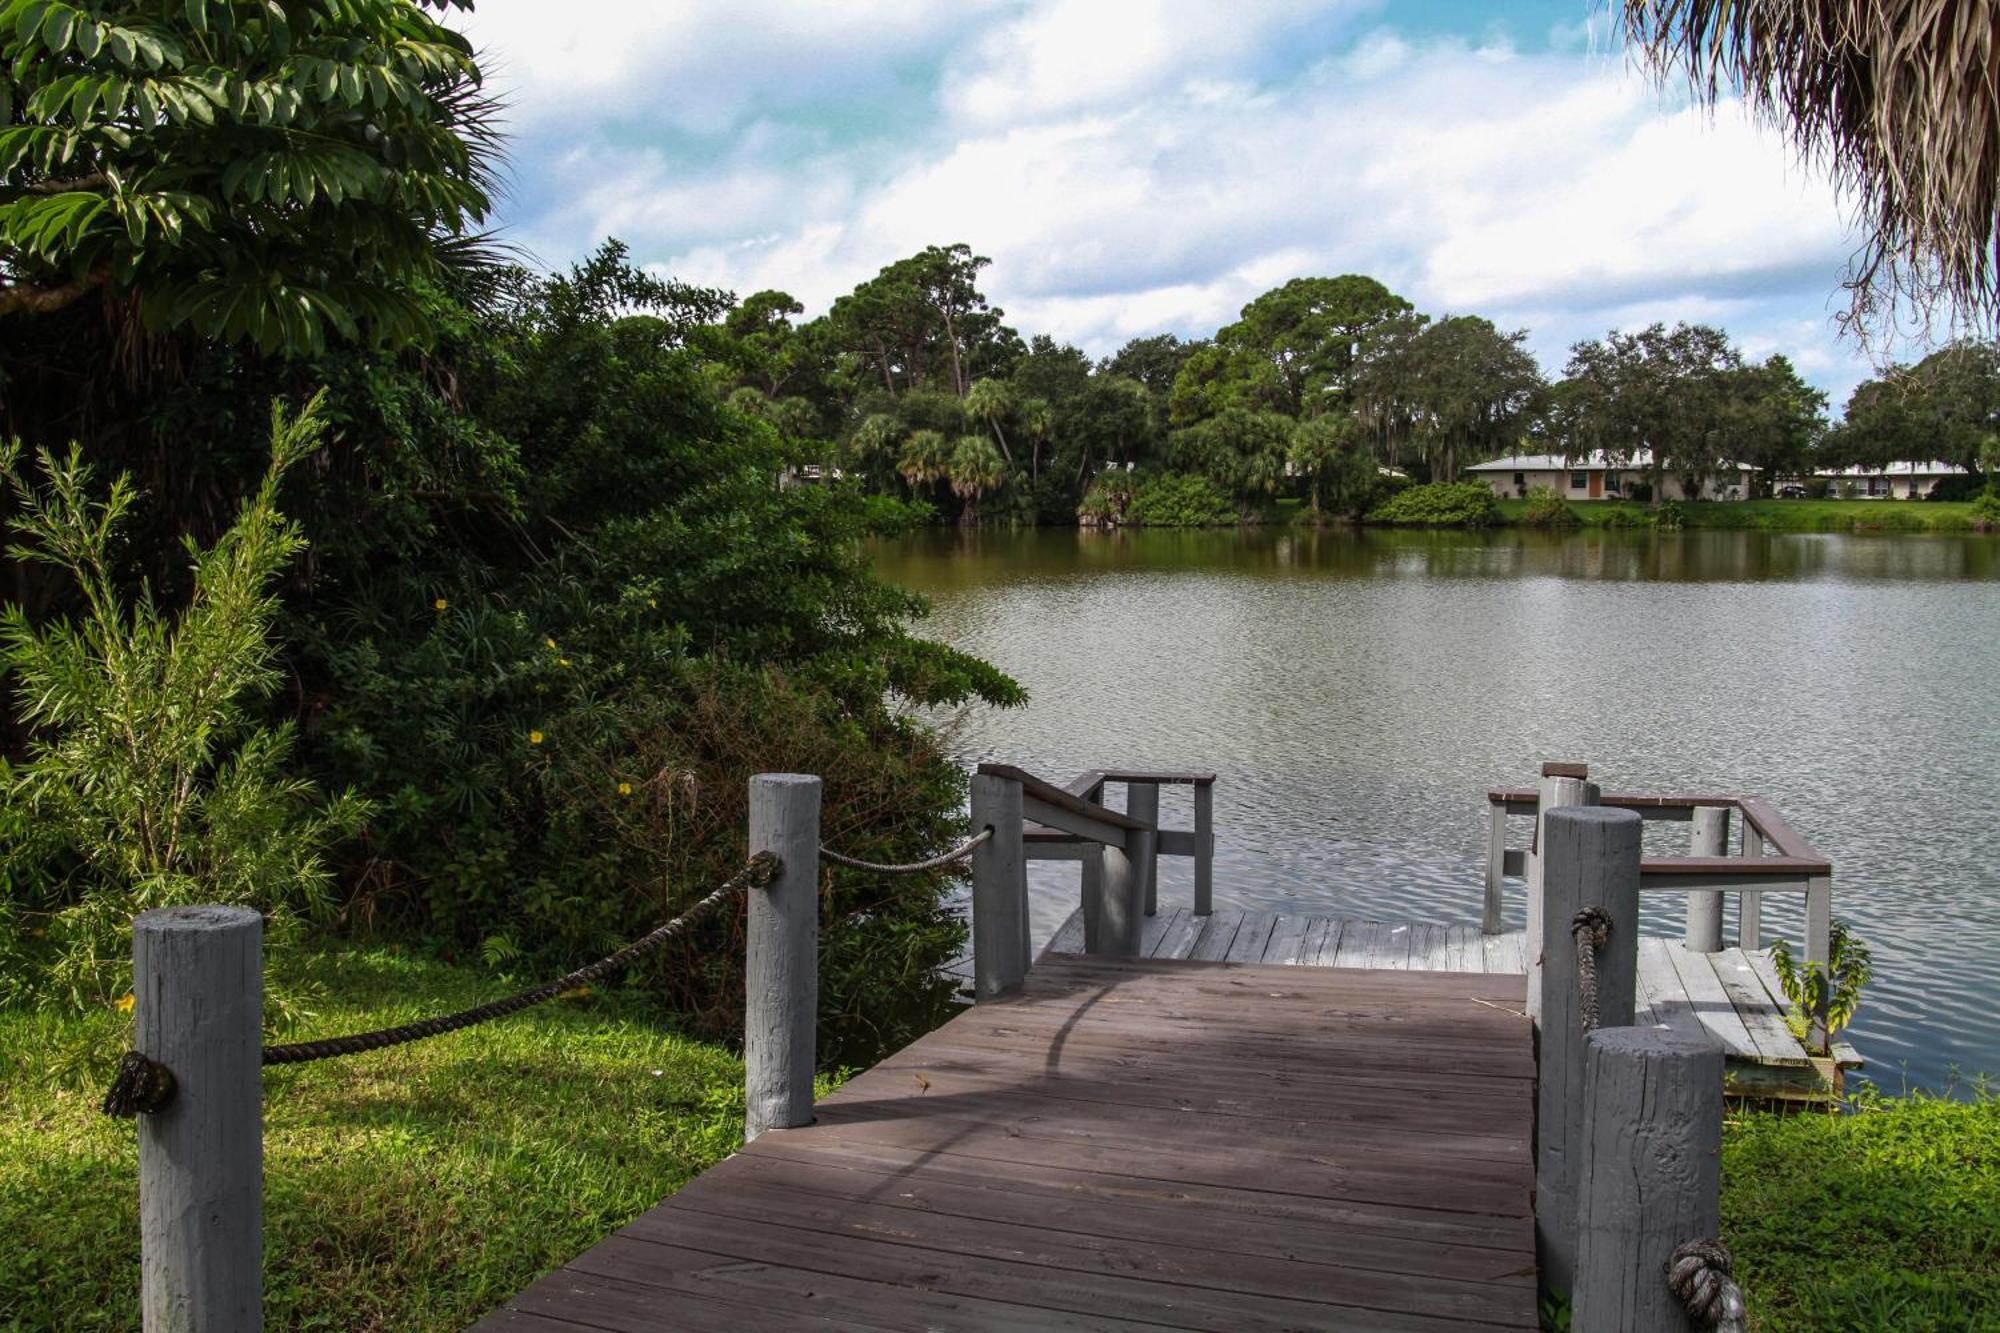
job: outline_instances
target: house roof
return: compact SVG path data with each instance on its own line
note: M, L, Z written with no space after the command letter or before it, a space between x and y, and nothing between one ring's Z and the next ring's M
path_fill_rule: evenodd
M1603 449L1572 456L1551 454L1515 455L1471 466L1463 470L1476 473L1492 473L1522 471L1557 471L1642 470L1653 466L1653 452L1642 448L1625 457L1614 457ZM1715 470L1755 471L1750 465L1722 463Z
M1926 462L1904 461L1893 462L1881 467L1853 465L1843 469L1827 470L1816 470L1813 475L1820 478L1837 479L1845 478L1862 479L1870 477L1957 476L1969 475L1966 468L1936 460Z

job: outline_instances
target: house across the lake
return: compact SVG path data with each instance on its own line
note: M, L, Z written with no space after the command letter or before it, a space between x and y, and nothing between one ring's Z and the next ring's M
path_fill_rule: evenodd
M1475 465L1465 470L1472 478L1486 483L1499 498L1525 498L1534 488L1548 487L1566 500L1584 501L1630 499L1635 488L1647 484L1653 455L1642 449L1625 458L1615 458L1601 450L1583 455L1516 455ZM1661 500L1741 500L1748 496L1755 469L1746 464L1722 463L1708 473L1697 495L1689 495L1683 474L1670 469L1660 479Z
M1964 467L1935 460L1894 462L1883 466L1854 465L1843 469L1814 471L1813 479L1827 483L1829 495L1835 498L1925 498L1942 481L1970 476Z

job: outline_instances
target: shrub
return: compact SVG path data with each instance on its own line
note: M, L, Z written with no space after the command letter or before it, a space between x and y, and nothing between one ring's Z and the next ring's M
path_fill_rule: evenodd
M1685 526L1686 513L1680 501L1665 501L1654 507L1651 516L1653 526L1664 531L1679 531Z
M1391 525L1482 528L1496 523L1499 516L1497 503L1489 487L1479 482L1434 483L1410 487L1393 496L1369 514L1369 522Z
M1976 530L1989 533L2000 532L2000 489L1990 484L1972 503L1970 518L1971 524Z
M908 499L892 494L871 494L861 497L861 524L868 533L879 536L893 536L936 524L940 520L936 506L922 499L912 498Z
M129 478L119 477L101 500L91 498L94 476L75 450L62 460L41 452L39 486L21 477L18 447L0 454L0 471L17 502L18 557L56 567L75 582L83 607L74 619L33 624L18 602L0 615L0 651L13 687L16 714L32 731L23 762L0 770L9 882L5 930L18 957L5 973L8 990L58 992L74 1003L103 1001L126 988L130 916L144 909L209 901L250 904L268 913L280 939L295 914L316 915L332 892L322 852L334 837L357 826L365 807L348 795L322 804L310 785L287 772L293 729L257 725L255 714L279 682L271 631L278 606L271 585L304 547L297 529L275 507L279 482L292 466L319 446L319 398L291 421L274 409L270 461L261 485L220 538L205 549L189 544L193 592L177 612L166 611L147 588L128 600L115 573L117 541L136 496Z
M1569 504L1551 487L1537 486L1531 490L1519 522L1527 527L1566 528L1578 526L1580 520Z
M1135 525L1157 527L1195 527L1229 525L1237 521L1238 515L1226 492L1205 476L1169 473L1148 479L1139 486L1126 514L1126 521Z
M1091 481L1076 509L1076 517L1086 525L1111 527L1120 525L1127 521L1127 513L1136 495L1137 482L1133 474L1121 468L1111 468L1098 473Z
M1609 528L1622 529L1646 528L1653 526L1651 518L1643 511L1619 505L1613 505L1605 516L1602 526Z

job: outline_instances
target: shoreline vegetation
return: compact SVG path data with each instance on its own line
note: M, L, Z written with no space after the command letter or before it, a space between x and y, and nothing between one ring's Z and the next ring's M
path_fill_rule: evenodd
M725 1046L698 1040L644 985L590 987L492 1025L368 1056L266 1074L266 1322L271 1327L319 1327L333 1310L341 1328L460 1329L734 1151L742 1133L742 1061ZM1983 1327L2000 1316L2000 1096L1974 1085L1955 1098L1861 1092L1843 1115L1732 1113L1725 1129L1722 1219L1760 1328L1920 1330ZM0 1328L124 1329L137 1325L138 1257L135 1141L129 1127L98 1112L103 1060L127 1041L130 1020L114 1006L82 1011L0 1007L0 1232L39 1239L0 1250ZM399 946L304 949L285 957L275 978L311 1011L286 1036L371 1028L490 998L497 980L488 968L444 963Z

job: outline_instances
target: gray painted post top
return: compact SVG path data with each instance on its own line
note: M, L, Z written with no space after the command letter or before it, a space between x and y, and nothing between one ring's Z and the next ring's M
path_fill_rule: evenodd
M1724 1055L1724 1048L1716 1038L1705 1030L1699 1033L1663 1026L1631 1027L1633 1026L1600 1028L1592 1032L1587 1039L1589 1046L1614 1058L1647 1054L1698 1056L1705 1054ZM1718 1064L1717 1092L1719 1097L1721 1087Z
M1569 805L1557 807L1547 812L1547 817L1552 820L1560 817L1567 821L1587 825L1629 825L1635 829L1642 827L1643 823L1642 817L1635 811L1621 808L1597 805Z
M149 909L133 918L132 926L135 933L218 931L238 930L255 923L261 926L262 915L254 909L238 905L203 904Z

